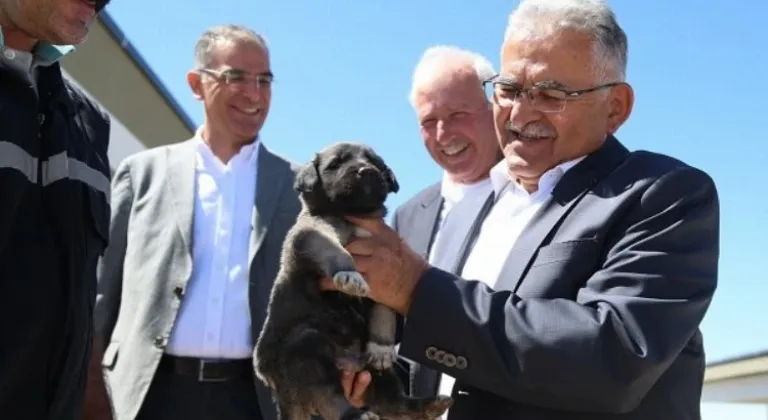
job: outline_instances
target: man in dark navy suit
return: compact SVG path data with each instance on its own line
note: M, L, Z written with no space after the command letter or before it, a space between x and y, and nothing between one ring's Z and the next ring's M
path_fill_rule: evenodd
M481 223L466 223L473 215L473 203L463 199L450 211L440 229L440 236L466 239L437 243L436 258L429 262L416 246L411 246L381 220L352 220L373 235L353 241L347 247L371 287L370 297L406 317L399 352L405 357L456 379L448 420L648 420L657 419L698 420L705 361L700 325L717 287L719 250L719 201L714 181L704 172L666 155L626 149L614 135L630 116L634 100L632 87L626 82L627 38L608 5L602 0L523 0L511 15L501 51L500 74L489 81L497 137L505 159L489 171L492 189L482 209L491 209ZM396 226L414 216L399 212Z

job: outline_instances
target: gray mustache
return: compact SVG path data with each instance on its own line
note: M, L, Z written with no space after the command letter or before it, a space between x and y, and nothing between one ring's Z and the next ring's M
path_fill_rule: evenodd
M512 132L525 137L554 137L556 133L552 128L543 123L529 123L522 127L517 127L511 122L507 122L504 127L508 131Z

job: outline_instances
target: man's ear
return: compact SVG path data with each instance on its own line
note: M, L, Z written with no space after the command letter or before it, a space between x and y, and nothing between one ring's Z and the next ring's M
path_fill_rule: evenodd
M302 167L302 168L297 175L294 184L294 189L300 193L308 193L313 191L321 181L318 172L318 157L316 154L312 161Z
M196 100L202 100L203 96L202 78L200 73L193 70L187 73L187 82Z

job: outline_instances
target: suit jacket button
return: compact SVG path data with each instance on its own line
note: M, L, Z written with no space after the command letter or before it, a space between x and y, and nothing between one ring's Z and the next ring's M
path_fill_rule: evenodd
M157 336L154 340L154 344L156 348L163 349L164 349L167 343L166 338L162 336Z
M456 366L457 361L457 357L453 354L447 353L444 358L443 360L443 364L448 367L452 367Z
M442 350L440 350L436 352L434 360L438 362L439 363L443 363L443 361L446 355L446 352Z
M431 346L426 349L425 354L428 360L435 360L435 354L436 354L438 350L435 347Z
M459 356L457 357L456 358L456 363L455 367L458 369L466 369L468 365L468 360L463 356Z

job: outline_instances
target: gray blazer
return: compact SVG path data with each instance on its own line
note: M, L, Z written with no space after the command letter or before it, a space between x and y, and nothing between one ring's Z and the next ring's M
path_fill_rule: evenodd
M98 292L95 310L95 327L107 346L102 362L118 420L134 420L147 392L167 343L192 272L192 227L194 206L195 152L194 141L189 141L141 152L128 158L120 164L113 178L111 240L101 262L98 279ZM260 334L273 281L279 268L280 252L285 235L294 222L300 209L298 198L292 188L296 167L259 144L257 191L254 206L250 247L250 303L253 340ZM264 420L274 420L276 416L270 393L258 380L256 386Z
M699 327L717 287L719 244L719 204L715 183L706 173L667 156L646 152L630 152L611 136L602 147L566 173L543 206L519 236L500 273L495 291L483 284L431 267L417 285L402 335L400 355L457 378L453 393L455 400L448 420L500 419L535 420L700 420L700 398L705 365L703 342ZM418 232L413 225L418 219L401 210L394 221L401 232Z

